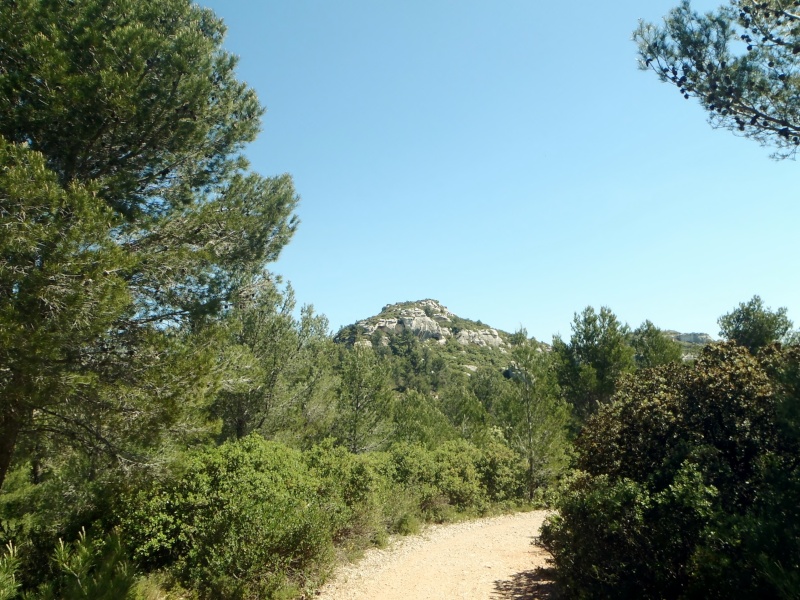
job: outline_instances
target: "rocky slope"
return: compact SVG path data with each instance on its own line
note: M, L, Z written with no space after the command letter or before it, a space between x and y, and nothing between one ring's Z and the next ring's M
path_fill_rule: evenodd
M386 305L378 315L365 319L345 328L337 334L337 341L347 342L371 346L376 343L387 345L390 337L408 332L422 341L432 340L441 345L445 345L450 339L462 346L473 346L503 350L508 344L508 333L486 326L481 323L462 318L449 311L445 306L433 299Z

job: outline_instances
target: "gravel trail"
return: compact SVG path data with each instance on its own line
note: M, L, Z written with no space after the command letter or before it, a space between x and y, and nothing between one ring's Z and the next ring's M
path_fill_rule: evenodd
M534 511L454 524L428 527L419 535L397 538L384 550L368 550L362 560L339 570L333 579L320 590L317 600L542 600L554 597L552 584L547 578L546 551L532 544L547 513L543 511Z

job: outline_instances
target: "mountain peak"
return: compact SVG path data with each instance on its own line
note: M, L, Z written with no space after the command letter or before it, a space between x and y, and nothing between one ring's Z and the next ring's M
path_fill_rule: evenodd
M340 342L371 345L375 342L385 345L389 343L389 337L409 332L422 341L429 341L445 346L450 338L462 346L471 345L503 350L507 343L508 334L475 321L458 317L437 300L428 298L422 300L389 304L383 307L379 314L359 321L353 325L344 328L336 335L336 340Z

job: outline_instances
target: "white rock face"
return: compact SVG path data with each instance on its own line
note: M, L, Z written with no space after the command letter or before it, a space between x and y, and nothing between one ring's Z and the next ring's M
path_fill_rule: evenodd
M379 329L383 331L391 332L395 331L398 325L398 320L393 318L391 319L380 319L374 326L375 329Z
M428 308L434 318L440 316L448 320L453 314L446 307L435 300L427 299L418 302L417 304L422 307L423 311Z
M498 348L505 344L495 329L488 328L476 331L468 330L460 330L456 336L456 340L463 345L473 344L483 347L488 346Z
M387 334L399 334L406 331L411 332L421 340L434 340L443 346L454 335L448 325L455 315L437 301L429 299L416 302L413 306L401 308L397 305L388 305L383 308L382 314L393 315L361 321L356 324L367 337L378 331ZM463 345L473 344L483 347L497 348L503 351L504 342L495 329L485 328L480 330L461 330L455 337L458 342ZM389 344L385 336L381 343Z
M431 339L435 339L440 340L450 336L451 332L448 328L440 326L438 322L424 315L423 316L405 317L401 318L404 329L409 330L422 340Z
M708 334L702 333L681 333L677 335L676 334L675 339L679 341L697 344L707 344L713 342L712 338Z
M410 331L422 340L433 339L442 341L451 336L451 332L447 327L443 327L435 320L427 316L422 309L403 309L399 318L378 319L374 324L364 320L356 324L363 329L366 335L371 335L376 331L381 331L387 333L400 333L404 331Z

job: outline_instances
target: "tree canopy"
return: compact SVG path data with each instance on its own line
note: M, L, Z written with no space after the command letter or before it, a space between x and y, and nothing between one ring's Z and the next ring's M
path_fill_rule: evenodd
M67 442L87 442L120 456L121 446L109 436L110 430L149 432L177 423L182 405L200 401L214 388L214 360L207 351L215 317L226 311L237 290L257 276L291 238L297 223L292 215L297 199L290 177L265 178L250 171L240 151L258 132L263 111L252 89L235 78L236 59L221 48L225 26L213 13L186 0L61 2L22 0L0 4L0 158L4 167L0 189L0 217L5 232L0 260L0 325L5 341L0 356L3 418L0 422L0 486L19 436L60 434ZM110 416L138 419L139 425L108 428Z
M649 368L682 360L682 350L679 344L668 336L650 321L647 320L631 333L631 345L635 352L634 359L638 368Z
M787 316L787 310L784 306L773 312L769 307L765 307L760 297L756 294L751 300L745 303L740 303L738 307L718 319L721 336L746 348L753 353L773 342L779 341L786 336L792 327L792 323Z
M684 0L665 17L663 26L641 22L633 36L639 47L640 67L654 71L661 80L674 85L685 98L697 98L708 112L711 126L724 128L774 148L776 157L794 157L800 142L800 16L796 0L730 0L729 4L705 15L693 11L688 0Z
M634 370L634 350L628 343L629 330L608 307L601 307L599 313L591 306L574 315L570 340L567 344L558 337L554 338L553 349L558 358L558 379L567 399L580 419L584 419L602 405L609 401L616 389L620 375Z

